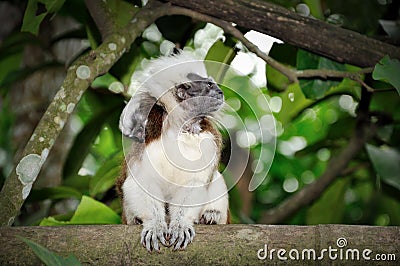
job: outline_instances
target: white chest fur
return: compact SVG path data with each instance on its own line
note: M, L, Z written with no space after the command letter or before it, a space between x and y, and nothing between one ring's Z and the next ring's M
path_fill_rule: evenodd
M208 132L203 132L197 135L185 133L176 134L171 130L162 134L160 139L152 142L145 148L142 160L143 166L148 167L154 170L156 176L160 177L164 180L178 185L205 184L209 181L215 169L217 161L217 148L212 134Z

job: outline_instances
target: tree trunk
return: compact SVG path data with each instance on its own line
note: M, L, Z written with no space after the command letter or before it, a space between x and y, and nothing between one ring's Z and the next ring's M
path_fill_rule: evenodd
M2 245L0 252L0 265L37 265L39 261L25 243L15 236L21 236L34 241L63 256L74 254L82 264L109 265L140 265L144 264L155 265L236 265L243 264L250 265L262 263L285 263L283 259L291 260L298 255L297 265L322 264L355 264L364 265L373 263L375 265L396 265L395 259L400 260L400 227L354 226L340 225L295 226L277 225L235 225L196 226L196 236L193 243L189 245L186 251L173 252L171 248L162 248L161 253L148 253L140 243L141 226L110 225L48 227L0 227L0 241ZM384 262L376 262L377 257L388 260Z

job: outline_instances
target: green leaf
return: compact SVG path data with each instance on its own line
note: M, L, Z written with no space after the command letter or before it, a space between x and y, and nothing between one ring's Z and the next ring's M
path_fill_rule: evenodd
M64 4L65 0L29 0L25 13L22 26L21 31L30 32L36 35L38 34L40 24L46 16L48 14L57 12ZM36 15L38 11L38 3L44 4L46 11L38 15Z
M322 69L331 70L338 70L345 71L345 66L326 58L322 57L316 55L303 50L299 49L297 55L297 67L299 70L310 69L317 69L324 70ZM341 83L339 81L315 79L300 79L300 85L303 92L307 98L315 99L319 99L325 96L326 92L331 88L339 85Z
M67 177L77 174L89 152L93 141L99 133L101 129L102 125L104 121L104 115L98 114L90 120L90 122L86 124L82 131L78 134L66 160L64 168L64 176Z
M17 236L20 239L26 243L32 250L39 259L46 265L51 266L58 265L62 266L77 265L82 265L79 261L74 255L70 255L66 258L64 258L52 252L43 246L23 237Z
M321 5L321 1L319 0L304 0L304 3L310 8L310 12L313 17L323 20L324 18L324 14L323 9Z
M230 64L235 56L235 53L233 48L226 45L221 41L216 41L211 47L206 55L205 62L208 73L219 83L223 81L224 78L229 66L226 64ZM219 62L223 64L221 64L214 62Z
M367 143L366 147L368 154L376 172L380 177L382 181L391 186L400 190L400 152L393 148L386 146L376 147Z
M132 45L129 51L125 53L123 57L114 64L110 71L110 72L125 85L127 86L130 84L132 75L139 65L139 69L143 59L146 58L145 55L138 46L138 39Z
M87 196L83 196L81 202L78 207L74 215L71 220L71 224L117 224L121 223L120 216L117 214L106 205Z
M76 137L73 145L70 150L64 166L64 177L67 177L77 175L79 170L82 166L82 164L87 156L94 141L103 127L105 119L108 113L115 105L114 101L109 101L109 104L105 105L100 95L90 91L86 91L77 107L77 113L84 122L85 124L81 131ZM110 100L111 100L111 97L107 96Z
M222 41L218 40L211 46L205 58L205 60L215 61L223 63L228 64L232 61L235 56L235 53L233 48L226 45Z
M54 13L58 11L63 5L65 1L66 0L37 0L40 2L44 4L46 8L48 13Z
M64 179L62 184L65 186L73 188L84 194L87 194L90 181L90 179L93 177L89 175L71 175Z
M118 79L112 75L108 73L105 73L107 74L98 77L93 81L91 86L94 88L108 88L113 82L118 81Z
M267 86L269 90L278 91L283 91L288 87L290 83L288 78L280 72L268 64L267 63L266 68Z
M120 224L121 220L119 215L106 205L87 196L83 196L80 203L70 221L59 221L52 217L48 217L42 220L40 223L41 226L55 226L66 225L89 224Z
M109 0L105 3L107 3L107 7L109 11L111 11L113 19L115 19L115 20L120 27L125 27L131 20L133 16L139 9L138 7L131 3L127 1L113 0Z
M119 109L114 111L114 112L109 114L106 118L106 123L102 128L97 137L95 142L91 148L91 153L94 157L98 159L103 160L115 154L116 152L121 150L115 142L116 139L114 135L115 133L119 133L119 130L113 130L111 126L107 122L110 121L119 121L120 113ZM122 136L118 134L118 138Z
M380 60L378 64L376 64L375 68L372 74L372 77L376 80L382 80L387 82L394 86L399 94L400 94L400 61L396 59L392 59L388 56L385 56Z
M42 220L39 225L42 226L61 226L70 225L72 224L68 221L60 221L55 219L57 218L53 217L49 217L42 219Z
M158 57L160 55L159 46L149 41L144 41L141 46L142 49L148 57Z
M96 175L91 178L89 186L89 192L92 197L98 194L106 191L113 187L116 179L119 175L121 171L121 164L124 159L122 150L113 155L100 167L96 173Z
M38 201L48 199L59 199L74 198L79 199L82 197L82 193L75 189L70 187L60 186L56 187L53 187L37 189L32 190L31 194L29 196L29 201Z
M343 222L342 219L344 214L345 208L345 204L344 197L349 181L348 179L339 179L326 190L320 199L313 204L307 211L306 224L311 225L316 224L339 223Z
M297 58L297 54L298 48L294 46L287 43L280 43L274 42L269 54L271 57L277 60L283 64L288 65L292 67L296 67L297 63L296 62Z

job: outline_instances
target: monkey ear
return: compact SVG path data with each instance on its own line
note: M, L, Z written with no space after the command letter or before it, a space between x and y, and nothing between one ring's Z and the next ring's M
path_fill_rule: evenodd
M190 84L187 83L183 83L176 86L176 90L177 88L176 93L177 97L182 100L186 100L188 97L187 90L191 87Z

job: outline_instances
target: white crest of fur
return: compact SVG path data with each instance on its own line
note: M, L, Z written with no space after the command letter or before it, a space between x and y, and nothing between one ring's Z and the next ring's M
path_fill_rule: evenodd
M186 74L195 73L203 77L209 77L203 61L197 59L190 51L181 51L181 53L168 56L163 56L152 60L147 63L144 71L139 71L134 74L131 79L131 85L129 91L133 92L139 90L140 91L149 92L154 97L159 98L170 89L179 84L189 81Z

